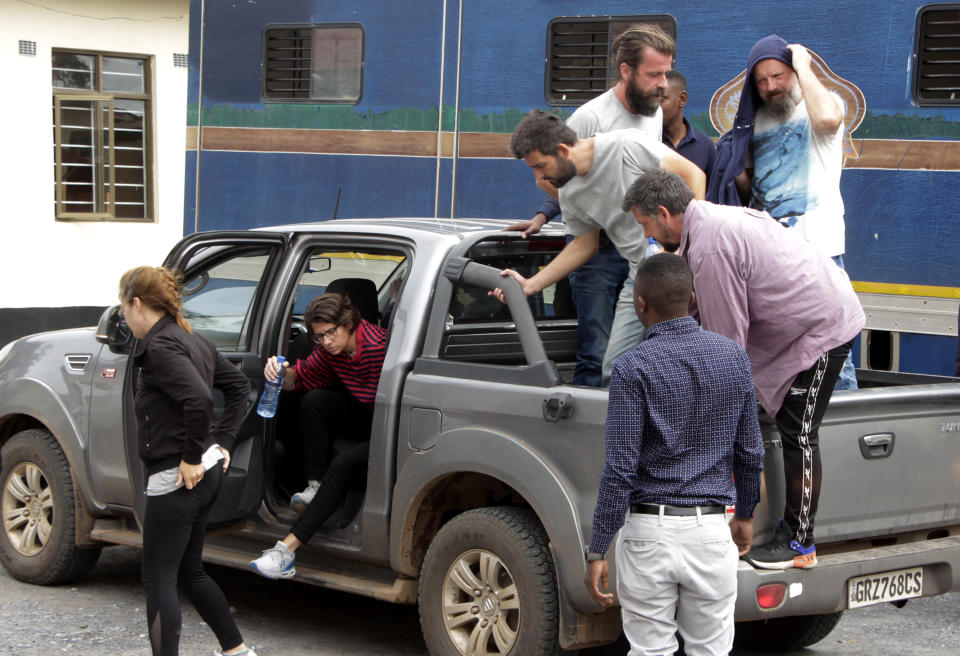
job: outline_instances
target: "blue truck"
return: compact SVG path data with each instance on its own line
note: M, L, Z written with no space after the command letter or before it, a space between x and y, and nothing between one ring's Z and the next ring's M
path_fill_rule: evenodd
M543 108L565 116L610 85L609 43L631 24L653 22L674 35L679 45L675 65L688 79L687 119L715 137L730 127L749 50L755 41L771 32L807 46L817 57L822 79L847 103L845 163L841 186L846 208L846 266L867 312L868 324L854 348L854 361L864 369L952 374L960 284L956 252L960 231L956 210L960 202L960 70L954 53L960 51L958 4L895 0L822 2L743 0L735 4L706 6L697 0L601 0L587 4L570 1L409 0L379 1L288 0L282 3L231 3L191 0L185 232L350 217L397 216L531 218L542 198L522 163L508 157L509 134L530 108Z

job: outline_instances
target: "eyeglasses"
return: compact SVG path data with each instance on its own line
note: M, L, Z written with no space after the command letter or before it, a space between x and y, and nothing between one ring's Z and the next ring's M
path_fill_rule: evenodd
M341 326L335 326L320 333L311 333L312 340L317 344L321 343L325 339L334 339L340 327Z

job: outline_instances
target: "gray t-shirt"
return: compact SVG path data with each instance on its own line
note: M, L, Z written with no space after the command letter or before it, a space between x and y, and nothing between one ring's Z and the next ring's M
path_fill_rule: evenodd
M632 214L624 213L621 208L624 195L631 184L646 171L658 168L667 148L660 140L636 129L627 129L594 135L594 160L589 172L583 176L576 176L559 190L559 200L567 228L572 235L579 236L598 228L606 232L622 256L634 266L644 259L647 243L644 231Z
M662 139L662 112L659 107L653 116L646 116L632 113L627 110L611 88L606 92L582 105L565 122L581 139L590 137L596 134L609 132L615 130L635 128L641 130L657 140Z

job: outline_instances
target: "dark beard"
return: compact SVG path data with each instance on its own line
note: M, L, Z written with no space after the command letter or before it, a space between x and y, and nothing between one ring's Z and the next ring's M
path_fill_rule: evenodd
M666 252L671 253L676 253L679 248L680 244L673 242L658 242Z
M558 157L558 162L560 162L562 167L557 178L546 177L545 179L558 189L562 187L576 176L576 167L570 160L564 159Z
M633 111L643 116L654 116L659 107L664 95L664 90L656 87L649 92L644 92L637 86L632 76L627 85L625 92L626 97Z

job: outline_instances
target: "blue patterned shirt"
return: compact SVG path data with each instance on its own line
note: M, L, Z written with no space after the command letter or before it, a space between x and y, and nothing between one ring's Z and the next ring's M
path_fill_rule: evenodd
M594 517L590 552L605 553L615 532L622 526L627 509L631 502L680 505L736 505L736 516L749 519L758 500L764 451L749 360L742 348L733 340L701 329L692 317L684 317L661 322L649 327L645 341L616 360L611 379L605 437L606 455Z

